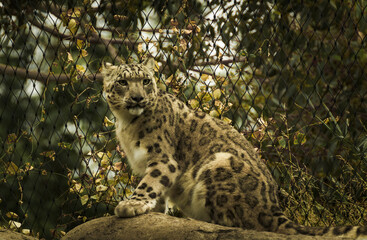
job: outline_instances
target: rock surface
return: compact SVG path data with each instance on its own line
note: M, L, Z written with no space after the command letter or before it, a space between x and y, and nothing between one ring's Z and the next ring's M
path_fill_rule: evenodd
M105 217L92 220L76 227L67 233L61 240L98 240L102 239L107 240L145 240L143 239L160 240L170 239L177 240L199 240L223 239L228 240L232 239L273 240L283 239L294 240L328 239L330 240L335 238L316 237L299 235L285 235L267 232L259 232L251 230L245 230L238 228L232 228L208 223L187 218L178 218L160 213L150 213L131 218L119 218L115 216Z
M16 232L10 231L12 230L2 229L0 227L0 240L34 240L38 239L30 236L29 236Z

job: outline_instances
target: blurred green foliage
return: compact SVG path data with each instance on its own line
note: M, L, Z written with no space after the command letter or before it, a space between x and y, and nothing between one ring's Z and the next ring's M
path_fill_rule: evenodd
M102 60L110 62L137 62L148 56L153 56L157 62L157 78L162 89L174 93L194 109L199 109L232 124L252 142L271 170L280 187L280 196L285 212L293 219L302 224L314 226L333 225L366 225L367 205L367 91L366 70L367 58L366 45L367 23L366 15L367 1L220 1L104 1L79 0L67 1L5 1L0 2L0 140L0 207L1 225L20 230L30 229L32 235L48 239L59 238L67 231L86 220L112 213L117 201L130 195L139 180L132 175L115 140L113 118L103 98L102 87L98 73ZM36 73L51 74L47 80ZM21 77L20 71L33 77Z

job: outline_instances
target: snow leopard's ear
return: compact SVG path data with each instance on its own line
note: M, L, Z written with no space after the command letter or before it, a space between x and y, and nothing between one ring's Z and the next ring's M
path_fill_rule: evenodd
M148 57L150 58L148 58L145 60L143 60L145 61L141 64L150 70L152 72L154 72L155 61L154 58Z
M113 64L103 61L102 64L101 68L101 72L103 76L104 77L105 77L109 76L112 71L118 68L116 67L118 66L114 66Z

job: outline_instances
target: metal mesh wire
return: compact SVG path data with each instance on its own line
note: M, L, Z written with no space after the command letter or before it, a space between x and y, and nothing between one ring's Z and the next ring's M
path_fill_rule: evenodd
M192 108L201 110L232 124L252 142L278 182L281 202L286 214L299 223L312 226L347 225L366 225L367 205L366 173L367 169L367 83L366 74L367 52L366 44L367 24L366 13L367 1L198 1L194 0L172 1L95 1L91 0L77 1L6 1L0 1L0 209L0 225L47 239L58 238L75 226L93 218L111 214L117 202L131 194L139 179L131 173L123 153L117 146L112 115L103 97L100 70L102 61L118 64L122 62L138 62L147 57L154 57L157 63L156 74L160 87L175 94Z

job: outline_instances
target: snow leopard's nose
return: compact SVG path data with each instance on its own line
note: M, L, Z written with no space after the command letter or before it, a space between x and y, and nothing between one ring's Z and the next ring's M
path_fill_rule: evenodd
M135 96L130 98L137 103L141 102L144 98L141 96Z

